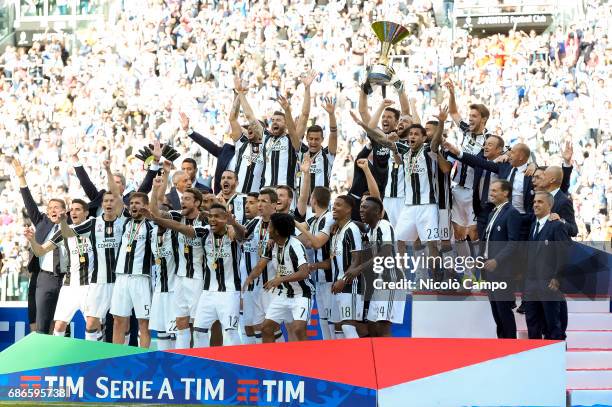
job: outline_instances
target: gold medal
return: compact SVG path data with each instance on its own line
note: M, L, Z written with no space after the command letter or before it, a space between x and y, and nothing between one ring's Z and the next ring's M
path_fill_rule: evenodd
M296 174L296 177L299 178L302 176L302 172L300 171L299 170Z
M131 252L132 248L132 247L131 245L127 245L126 248L126 252L129 252L127 253Z
M108 235L112 235L113 233L113 227L107 227L107 233Z
M184 254L189 254L190 250L189 246L185 246L184 249Z
M216 260L213 264L213 266L212 266L215 271L217 268L217 262Z
M393 167L396 169L400 166L399 165L398 163L394 163Z
M162 262L160 258L157 258L155 262L156 262L157 265L161 265Z
M80 256L79 260L81 264L82 263L85 263L85 256Z

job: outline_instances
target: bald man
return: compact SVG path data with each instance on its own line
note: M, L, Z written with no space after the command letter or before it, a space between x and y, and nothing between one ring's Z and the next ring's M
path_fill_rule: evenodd
M528 146L522 143L516 143L507 154L508 158L507 162L499 163L489 161L482 157L461 151L456 147L448 143L442 145L450 152L463 162L471 166L483 168L483 169L497 174L499 178L507 180L512 186L510 203L520 212L522 221L521 230L521 240L527 240L530 225L533 212L534 185L533 187L532 177L525 174L530 156L530 150Z
M555 166L550 166L543 172L539 185L542 189L550 193L554 198L554 202L551 211L550 220L559 220L565 224L566 231L570 237L575 237L578 233L578 229L576 224L573 203L566 193L561 188L563 181L564 173L561 167Z

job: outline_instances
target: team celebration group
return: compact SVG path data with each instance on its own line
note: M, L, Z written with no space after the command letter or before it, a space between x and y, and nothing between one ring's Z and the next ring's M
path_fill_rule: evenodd
M142 157L149 171L137 191L127 194L124 174L112 172L112 156L100 156L100 165L106 172L108 184L104 190L93 184L79 160L78 145L70 153L76 174L89 201L73 198L68 208L63 199L48 199L46 214L40 212L28 188L24 169L17 159L12 159L25 207L34 227L24 230L34 255L31 262L39 273L30 283L29 303L30 317L39 332L63 336L78 309L86 317L86 340L104 340L105 332L111 330L113 343L129 343L130 321L137 320L139 346L150 347L152 331L156 331L158 349L248 344L286 340L280 327L284 326L288 341L307 340L307 327L316 300L323 339L390 336L392 324L403 322L406 294L392 290L366 298L366 274L372 270L372 256L362 257L363 252L392 257L397 253L425 254L442 259L473 256L485 259L482 267L460 271L427 266L420 274L435 280L475 278L512 280L513 241L566 241L578 233L571 200L567 196L573 151L568 143L563 152L564 167L539 167L528 146L519 142L508 149L502 138L487 131L488 108L481 104L457 107L453 81L445 81L447 100L436 117L420 119L400 80L392 81L381 104L370 111L369 96L380 89L366 82L361 85L358 110L350 114L370 140L356 157L354 177L349 191L332 199L330 183L338 143L335 100L328 98L321 103L329 118L328 135L320 125L309 125L310 85L318 73L309 71L302 76L304 96L300 112L295 115L289 99L278 96L278 110L264 122L249 104L247 86L238 76L234 81L234 102L229 115L233 142L219 146L191 129L189 117L180 113L181 127L192 140L217 158L212 189L197 182L197 162L189 157L177 163L170 144L156 141ZM514 286L526 296L519 310L526 313L530 338L564 339L567 313L554 266L542 266L535 277L528 273ZM516 337L513 299L489 297L499 337ZM531 301L527 294L543 290L559 293L558 301ZM383 273L390 281L411 274L409 270L393 267ZM462 135L455 146L447 140L447 129L456 125Z

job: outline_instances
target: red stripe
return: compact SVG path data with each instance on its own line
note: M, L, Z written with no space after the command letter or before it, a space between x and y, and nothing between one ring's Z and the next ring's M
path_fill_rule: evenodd
M259 380L242 380L240 379L237 381L239 385L257 385L259 384Z
M39 388L42 386L39 384L33 384L32 387L35 388Z
M570 371L612 371L612 368L568 368L565 370Z
M312 309L311 315L312 313L312 315L316 315L318 314L318 310L316 309Z
M22 381L39 381L41 380L41 376L21 376L20 379Z
M310 323L310 326L315 327L318 325L318 320L312 319Z
M27 388L30 386L27 384L20 384L20 387L23 388Z
M313 337L317 336L317 332L312 330L307 330L307 336L309 337Z
M256 396L250 396L249 399L249 401L258 401L258 397Z
M237 396L237 400L240 401L246 401L246 397L244 396Z
M246 393L246 388L243 388L239 387L238 389L237 387L237 392L240 393Z
M250 393L259 393L259 388L252 388L248 391L250 391Z

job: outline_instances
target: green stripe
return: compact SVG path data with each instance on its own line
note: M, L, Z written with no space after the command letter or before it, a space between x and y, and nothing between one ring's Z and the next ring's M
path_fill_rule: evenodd
M149 352L147 349L101 342L88 341L77 339L32 333L0 353L0 374L10 373L29 370L90 361Z

